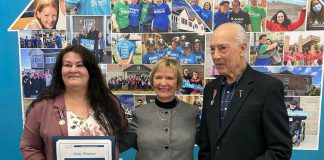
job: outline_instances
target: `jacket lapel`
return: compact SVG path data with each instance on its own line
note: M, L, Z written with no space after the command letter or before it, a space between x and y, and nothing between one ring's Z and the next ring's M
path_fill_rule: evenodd
M252 70L250 66L247 66L247 68L245 72L242 76L240 80L239 85L236 87L234 96L232 99L227 112L226 115L223 126L220 129L217 135L218 135L216 141L218 141L230 125L238 112L242 106L243 103L246 99L249 94L252 90L252 85L251 85L253 81L253 76L251 73ZM218 109L219 111L219 106Z
M211 90L211 100L210 104L209 104L211 108L210 111L211 112L210 115L214 115L212 117L212 121L210 121L214 124L211 126L215 126L216 132L220 129L220 119L218 117L220 108L219 103L220 105L221 89L221 84L219 80L218 80L213 88L215 89ZM213 100L213 104L211 104L212 102Z
M55 98L53 114L55 115L56 119L56 124L54 125L58 125L60 129L63 136L68 136L67 127L67 120L65 103L63 94L61 95L60 95Z

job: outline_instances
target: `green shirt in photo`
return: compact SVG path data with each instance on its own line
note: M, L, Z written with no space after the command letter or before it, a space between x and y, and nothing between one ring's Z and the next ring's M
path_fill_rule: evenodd
M149 3L144 3L142 7L140 20L140 24L143 24L145 19L146 18L149 5Z
M261 21L266 15L265 11L262 7L258 6L244 6L244 11L248 13L250 17L252 29L252 32L261 32Z
M116 20L119 28L125 28L129 26L129 17L128 19L129 13L129 5L127 4L125 4L119 1L118 0L113 9L113 12L116 16Z

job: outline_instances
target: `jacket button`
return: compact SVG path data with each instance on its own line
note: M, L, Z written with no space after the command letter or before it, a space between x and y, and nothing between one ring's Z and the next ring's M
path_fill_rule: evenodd
M170 130L166 127L165 129L164 127L164 131L167 132Z
M168 147L170 146L166 145L165 144L164 149L168 150L170 148Z
M219 150L220 148L220 146L216 146L216 149Z
M164 114L168 114L168 111L165 111Z

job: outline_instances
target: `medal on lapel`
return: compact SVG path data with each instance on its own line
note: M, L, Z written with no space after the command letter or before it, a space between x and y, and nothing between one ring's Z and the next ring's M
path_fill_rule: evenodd
M64 125L65 124L65 120L61 119L60 121L59 119L59 125Z
M213 94L211 102L210 103L211 107L214 103L214 100L217 94L217 89L214 89L213 92L212 96Z
M61 125L61 126L65 124L64 115L64 114L63 110L59 110L58 112L58 116L60 120L59 119L59 123L58 121L59 125Z

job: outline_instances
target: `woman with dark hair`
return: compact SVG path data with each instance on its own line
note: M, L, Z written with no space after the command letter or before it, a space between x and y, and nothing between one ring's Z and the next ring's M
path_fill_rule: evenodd
M318 0L311 0L310 5L310 11L307 17L307 24L306 29L309 30L313 30L317 29L311 26L314 24L320 24L320 25L324 23L324 8L323 3L322 3Z
M305 21L306 11L305 7L303 7L301 12L300 13L298 20L294 22L290 22L292 21L287 17L287 15L284 11L280 10L271 18L271 21L267 20L266 26L269 31L292 31L296 29L301 26L304 22Z
M93 55L84 47L80 45L74 45L63 49L57 58L53 71L53 78L49 87L36 98L28 107L26 111L26 119L20 145L20 149L24 159L44 159L51 160L53 152L52 145L52 136L115 136L117 141L116 150L116 157L118 157L118 143L120 139L120 129L124 128L127 124L121 105L117 99L109 89L98 65Z
M206 24L209 28L211 28L212 22L213 12L212 14L211 8L211 4L209 2L205 2L202 9L201 10L200 16L201 18Z

